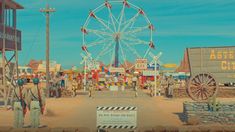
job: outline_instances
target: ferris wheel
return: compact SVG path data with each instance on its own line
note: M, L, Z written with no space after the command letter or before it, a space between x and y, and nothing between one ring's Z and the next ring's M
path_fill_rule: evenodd
M118 1L106 1L95 9L90 11L85 23L81 29L82 35L82 50L88 54L92 54L93 59L97 61L101 61L115 67L119 67L120 65L127 66L127 61L130 60L141 59L145 59L150 51L156 49L153 40L153 35L154 27L147 16L143 9L137 6L126 0L120 0Z

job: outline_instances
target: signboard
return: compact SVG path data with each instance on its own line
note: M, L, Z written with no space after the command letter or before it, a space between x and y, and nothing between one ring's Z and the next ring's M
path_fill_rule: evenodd
M230 46L226 47L218 47L198 48L188 48L187 51L189 59L191 75L193 76L197 74L198 73L209 73L213 75L219 83L224 83L235 82L235 46Z
M118 86L110 86L110 91L118 91Z
M154 76L155 75L155 71L151 70L145 70L147 71L143 71L143 76ZM159 72L157 71L156 75L159 75Z
M137 126L137 107L97 107L97 128L100 129L108 129L106 128L113 129L135 129Z
M125 73L125 69L124 68L120 68L110 67L109 71L112 73L117 73L115 72L121 73Z
M135 70L147 70L147 59L137 59L135 65Z
M155 68L155 64L150 65L149 63L147 66L148 68L146 69L150 70L154 70ZM156 68L157 68L158 71L160 69L160 65L158 63Z
M5 27L6 30L4 31L6 31L5 38L6 49L10 50L14 50L15 48L15 32L14 28L9 27ZM4 48L3 47L3 40L4 36L3 31L3 25L0 25L0 49ZM21 50L21 33L18 29L17 31L17 35L16 39L18 47L18 50Z

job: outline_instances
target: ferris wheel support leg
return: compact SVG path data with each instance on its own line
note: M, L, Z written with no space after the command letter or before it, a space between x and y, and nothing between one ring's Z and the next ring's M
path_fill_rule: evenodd
M119 39L117 37L116 41L115 54L115 65L114 63L115 67L117 67L119 66Z
M86 67L87 63L86 65L86 59L85 61L84 74L84 93L86 90Z

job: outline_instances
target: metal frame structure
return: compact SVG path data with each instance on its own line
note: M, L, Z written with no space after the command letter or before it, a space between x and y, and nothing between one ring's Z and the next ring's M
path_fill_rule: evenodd
M12 103L13 95L12 97L12 92L13 90L16 86L16 80L14 80L18 78L18 50L21 50L21 32L17 30L16 25L16 10L19 9L23 9L23 7L17 3L11 0L1 0L0 3L1 6L0 11L1 18L0 23L1 28L2 26L2 31L0 46L1 44L1 53L2 57L1 68L1 74L0 95L0 100L5 102L4 103L5 107L6 106L10 103ZM14 34L7 34L10 32L12 33L13 30ZM19 34L20 36L18 39Z
M107 1L107 0L95 9L90 11L89 15L85 23L81 29L81 31L83 34L83 42L82 50L88 53L90 52L89 48L94 48L98 53L94 59L97 61L102 57L108 54L112 54L108 56L111 58L110 62L110 66L119 67L121 61L123 61L125 66L127 66L126 62L128 55L124 52L134 55L135 58L145 58L151 49L154 49L153 38L152 36L154 28L152 24L143 10L139 7L133 4L126 0L112 1ZM147 34L149 40L145 40L138 38L137 33L142 33L147 30L150 34ZM141 55L137 51L133 46L137 45L142 45L147 48L146 51L143 48L143 55ZM126 14L130 9L135 11L135 15L127 18ZM113 10L114 7L119 7L121 10L118 16L113 13L117 10ZM146 25L137 25L137 19L143 19ZM108 21L104 16L100 16L99 13L106 11L106 16L108 16ZM89 24L94 21L98 22L97 23L96 27L102 27L100 28L96 28ZM98 39L88 42L88 35ZM98 48L95 46L102 46L102 48Z
M152 59L152 62L151 60L150 65L153 65L154 63L154 72L155 70L154 77L154 96L156 96L157 90L157 64L160 64L161 66L162 62L158 59L162 56L162 52L158 53L158 55L155 55L150 52L149 55ZM160 90L161 90L159 86L158 92L158 96L160 96L161 92Z

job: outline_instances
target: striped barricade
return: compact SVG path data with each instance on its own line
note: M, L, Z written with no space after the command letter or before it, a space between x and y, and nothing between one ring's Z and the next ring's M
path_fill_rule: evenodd
M97 107L97 129L136 129L137 127L137 107L131 106L125 107L121 107L117 106L119 107Z

